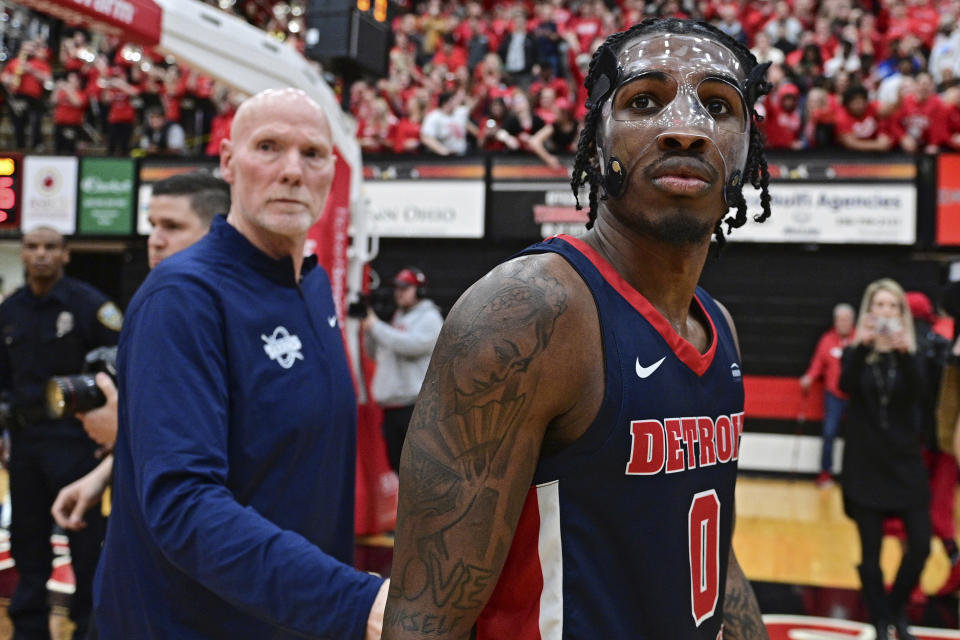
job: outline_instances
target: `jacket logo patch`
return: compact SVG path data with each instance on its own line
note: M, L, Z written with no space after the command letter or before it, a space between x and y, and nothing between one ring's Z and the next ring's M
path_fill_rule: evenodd
M301 352L302 344L299 338L295 335L291 335L285 327L278 326L270 336L261 334L261 338L264 342L264 350L271 360L275 360L285 369L290 369L294 364L296 360L303 360L303 355Z

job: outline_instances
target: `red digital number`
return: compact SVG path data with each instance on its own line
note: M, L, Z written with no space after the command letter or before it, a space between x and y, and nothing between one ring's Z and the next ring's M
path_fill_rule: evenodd
M720 504L716 491L712 489L694 495L688 514L689 548L692 614L697 627L715 613L719 594L719 522Z
M0 209L6 210L14 207L16 203L16 193L12 187L14 183L12 177L0 177Z

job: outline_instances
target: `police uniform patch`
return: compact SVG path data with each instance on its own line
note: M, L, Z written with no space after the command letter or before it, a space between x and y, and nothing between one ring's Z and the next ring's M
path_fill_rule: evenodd
M74 327L74 319L73 314L68 311L62 311L58 316L56 322L56 336L60 338L71 332Z
M108 301L101 306L97 312L97 319L106 327L114 331L120 331L122 326L123 317L122 313L114 303Z

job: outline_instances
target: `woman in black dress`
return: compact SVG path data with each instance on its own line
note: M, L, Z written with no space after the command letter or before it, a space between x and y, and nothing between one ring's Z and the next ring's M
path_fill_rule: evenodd
M929 488L922 456L922 435L918 419L918 392L921 382L915 354L916 348L912 319L902 288L892 279L881 279L870 284L864 293L854 343L843 354L840 388L850 396L843 461L843 495L845 512L856 522L861 542L861 563L859 567L863 596L877 631L878 640L890 639L889 625L894 624L899 640L916 640L908 631L905 609L909 595L917 583L929 552L931 527L928 510ZM890 593L885 593L879 561L884 518L895 515L903 520L907 535L903 558Z

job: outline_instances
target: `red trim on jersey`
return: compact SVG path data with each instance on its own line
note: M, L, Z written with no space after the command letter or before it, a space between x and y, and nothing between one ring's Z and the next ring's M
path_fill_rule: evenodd
M540 640L540 597L543 590L543 578L538 548L540 519L537 497L537 487L533 486L528 492L511 546L497 585L476 623L477 640L500 640L507 638L518 640Z
M711 343L706 353L701 353L689 342L678 334L659 311L641 294L622 278L618 272L597 252L583 241L571 236L560 234L553 237L561 239L583 254L598 270L604 279L651 324L672 349L675 355L698 376L702 376L709 368L712 363L717 347L717 332L711 316L706 310L702 302L695 295L694 298L708 321L711 334Z

